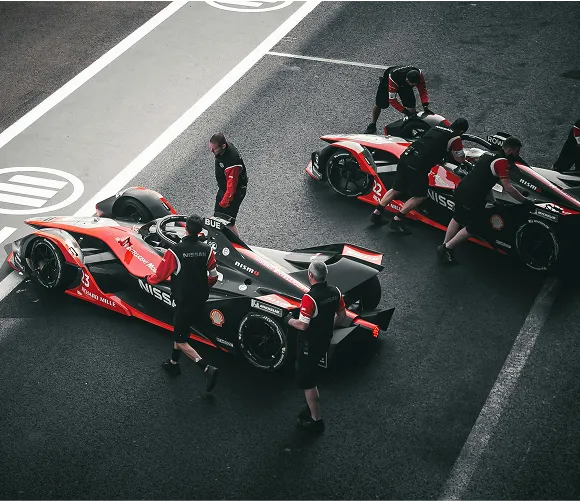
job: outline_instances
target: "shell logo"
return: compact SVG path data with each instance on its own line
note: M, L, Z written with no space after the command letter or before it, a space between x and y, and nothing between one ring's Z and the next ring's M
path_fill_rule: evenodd
M504 221L502 217L497 214L495 214L491 216L490 221L492 228L496 230L500 230L502 229L504 225Z
M210 312L209 316L213 324L219 327L221 327L223 324L225 320L224 316L222 312L216 309L214 309Z

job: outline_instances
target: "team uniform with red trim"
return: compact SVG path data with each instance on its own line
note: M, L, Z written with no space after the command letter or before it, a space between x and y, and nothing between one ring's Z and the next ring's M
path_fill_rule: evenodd
M580 170L580 118L571 129L560 153L558 158L554 164L553 169L560 172L564 172L570 170Z
M484 153L478 160L471 171L461 180L454 192L454 199L455 205L453 217L461 226L467 227L468 232L472 232L470 227L482 221L487 197L494 185L504 179L510 180L510 169L513 164L507 158L503 151L500 153L492 154Z
M166 280L171 276L171 287L172 297L175 301L174 318L174 342L183 343L189 339L191 321L197 317L205 319L205 303L209 296L209 289L218 281L217 266L214 252L208 245L198 240L197 236L188 235L178 244L167 250L156 273L147 277L147 282L152 285L158 284Z
M310 389L316 387L319 368L318 364L320 360L328 351L333 334L335 314L345 308L343 296L338 288L323 281L312 285L308 293L304 295L301 302L299 320L309 325L305 331L298 331L297 342L296 377L298 386L302 389Z
M406 82L407 73L412 70L417 70L420 74L420 81L417 87L422 104L429 105L429 98L425 82L424 74L419 68L412 66L394 66L388 68L381 79L377 91L375 103L380 109L386 109L390 105L397 111L402 112L406 108L416 108L416 100L413 87ZM397 101L397 95L399 95L401 102Z
M428 176L431 168L446 157L449 152L454 152L457 156L463 153L464 146L459 133L449 128L441 126L435 126L428 130L423 136L408 147L401 156L398 162L393 187L396 191L406 193L412 197L423 197L427 196L429 184Z
M221 155L215 156L215 174L218 187L214 209L214 216L224 215L228 217L231 223L235 223L236 218L241 204L246 194L248 178L245 165L239 152L233 144L227 143L226 147Z

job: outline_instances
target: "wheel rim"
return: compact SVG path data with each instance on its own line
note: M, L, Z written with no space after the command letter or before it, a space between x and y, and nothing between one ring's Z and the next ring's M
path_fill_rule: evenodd
M53 248L45 242L39 242L33 247L31 258L32 269L39 283L46 287L52 287L57 284L60 276L60 262Z
M283 348L282 343L273 326L259 319L248 319L244 325L241 333L245 349L249 356L255 360L258 364L266 366L272 365L277 359Z
M554 262L557 252L557 245L551 233L543 227L536 225L528 225L522 233L519 244L520 254L525 262L532 268L540 270L545 270Z
M334 156L329 159L328 172L329 184L338 192L347 196L353 196L362 194L367 190L369 185L370 175L360 170L358 163L350 154L345 152Z

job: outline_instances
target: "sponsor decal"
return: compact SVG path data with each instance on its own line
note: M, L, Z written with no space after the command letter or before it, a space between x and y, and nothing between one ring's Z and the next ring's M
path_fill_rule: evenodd
M455 206L454 201L447 196L436 192L430 189L428 191L428 195L433 201L450 210L453 210Z
M535 212L535 215L546 219L552 221L557 222L559 219L559 215L548 212L543 211L537 208Z
M378 197L378 196L373 194L373 197L372 197L374 201L379 202L380 202L381 198L382 197Z
M169 293L161 290L151 285L144 280L138 280L140 288L147 292L154 297L170 306L174 307L176 306L175 301L171 299L171 297Z
M561 213L559 214L566 212L559 206L555 205L551 203L549 203L545 205L545 209L559 213Z
M254 299L251 299L251 307L274 315L279 317L283 317L283 312L280 308L263 303Z
M508 244L504 242L496 240L496 244L497 244L503 247L510 249L512 248L511 245Z
M217 251L217 247L218 247L216 242L214 241L212 241L208 244L211 249L215 252Z
M230 253L230 249L228 247L224 247L222 250L222 254L225 256L228 256Z
M238 286L238 288L240 291L244 291L247 290L247 285L243 284L242 284Z
M184 253L182 254L184 258L201 257L205 257L205 253L202 251L197 251L199 252L194 252Z
M221 327L225 321L224 315L223 314L220 310L214 309L210 311L209 317L211 320L213 325L215 325L219 327Z
M258 255L252 252L251 258L255 260L263 266L299 289L305 292L309 291L309 287L304 284L300 282L290 275L268 261L262 258Z
M328 366L328 355L326 352L321 358L318 363L318 367L319 366L323 368L327 368Z
M342 254L346 256L350 256L354 257L370 262L381 265L382 261L382 255L374 253L368 253L347 245L345 245Z
M255 270L252 268L244 264L239 262L240 261L235 261L235 266L236 266L245 271L256 276L259 276L259 271Z
M490 217L490 222L493 229L497 230L501 230L504 226L504 221L502 217L497 214L495 214Z
M114 239L130 253L139 261L141 262L148 268L153 272L156 273L156 269L155 265L138 253L130 243L130 238L122 239L119 236Z
M519 181L519 183L536 192L540 193L542 190L528 181L522 178Z
M499 146L502 146L504 141L504 139L498 136L494 135L488 135L487 137L487 141L491 144Z
M92 292L85 288L86 287L81 286L82 293L96 301L100 302L113 307L117 305L114 302L109 299Z
M205 218L205 222L204 220L205 225L216 229L219 230L223 229L222 228L222 224L218 221L215 220L211 218Z
M220 162L219 164L221 168L224 168L224 164Z
M220 338L216 337L216 341L217 341L222 344L226 345L233 348L234 347L233 343L230 342Z

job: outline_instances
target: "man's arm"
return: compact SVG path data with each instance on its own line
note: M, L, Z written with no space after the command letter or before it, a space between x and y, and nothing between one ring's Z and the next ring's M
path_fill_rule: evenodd
M148 283L153 285L158 284L166 280L174 271L178 269L178 261L175 254L169 248L165 253L160 265L155 274L146 276L146 280Z
M420 81L418 85L417 86L418 92L423 106L426 107L429 105L429 98L427 90L424 76L423 71L420 70Z
M498 158L491 163L491 168L494 173L498 176L503 187L506 191L509 194L515 199L520 202L525 202L529 200L521 194L512 184L510 180L509 173L509 164L507 159L502 158Z
M402 103L397 100L398 87L389 74L388 81L389 104L396 110L402 113L406 108L402 104Z
M300 313L298 319L290 319L288 322L289 325L294 328L303 331L309 328L311 318L313 317L316 310L316 304L313 298L307 294L305 294L302 299L300 307Z
M219 204L223 208L228 207L235 195L238 183L239 174L240 174L242 167L241 165L235 165L225 169L225 173L227 181L226 191Z
M208 278L208 286L213 287L218 280L217 263L215 258L215 254L213 250L211 250L209 255L207 264Z
M339 306L335 314L334 325L334 327L337 327L341 325L344 320L346 316L346 308L343 296L341 293L340 298Z

